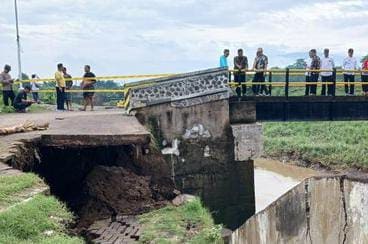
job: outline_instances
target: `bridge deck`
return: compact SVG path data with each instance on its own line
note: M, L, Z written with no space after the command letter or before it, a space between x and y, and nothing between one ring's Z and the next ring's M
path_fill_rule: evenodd
M298 121L319 120L323 121L330 120L364 120L368 119L368 97L360 96L346 96L328 97L324 96L292 97L274 97L245 97L241 98L235 97L230 98L230 112L234 115L232 120L237 123L242 122L250 122L252 115L254 120L261 121Z

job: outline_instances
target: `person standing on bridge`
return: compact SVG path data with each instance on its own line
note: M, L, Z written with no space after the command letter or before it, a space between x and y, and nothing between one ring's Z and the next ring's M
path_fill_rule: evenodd
M72 108L72 95L70 91L73 85L72 75L71 77L71 75L67 73L67 68L65 67L63 67L63 75L65 80L66 86L65 98L65 102L67 106L67 110L69 111L73 111Z
M363 94L366 96L368 96L368 59L367 57L364 61L363 59L362 68L362 76L361 74L362 86Z
M63 64L61 63L60 62L57 66L57 70L55 74L56 85L57 101L57 111L64 111L65 90L66 83L65 82L63 71Z
M324 71L320 73L321 75L322 81L322 87L321 96L325 96L326 94L326 84L323 84L324 83L333 83L333 72L332 72L335 67L334 61L333 59L329 57L329 49L324 49L324 56L321 60L321 69L324 70L331 70L329 71ZM333 90L334 88L333 84L328 84L327 87L327 95L329 96L333 96L334 92Z
M225 49L222 56L220 58L220 67L223 68L228 68L228 66L229 68L227 59L229 55L230 54L229 49Z
M263 50L262 48L258 48L256 55L256 57L254 61L253 68L256 72L253 79L253 83L258 83L252 86L253 93L257 96L258 95L268 95L267 87L263 84L259 84L260 83L264 83L265 81L265 72L263 71L266 71L268 66L268 58L267 56L263 54Z
M0 84L2 84L3 102L4 106L9 106L9 99L11 104L12 105L13 105L13 101L15 97L14 90L13 92L13 87L14 79L12 79L10 75L11 67L10 65L5 65L4 69L2 73L0 73Z
M345 70L344 75L345 91L345 95L348 96L353 96L355 87L354 88L355 76L355 70L357 70L357 61L355 57L353 57L354 51L351 47L348 51L348 56L344 59L343 64L343 70Z
M307 60L305 60L305 65L304 63L305 69L308 71L305 74L305 80L306 84L305 89L305 96L309 96L310 94L310 85L308 83L310 82L311 72L309 71L311 67L312 60L312 56L313 56L310 50L309 52L309 59Z
M246 56L243 56L243 49L238 49L238 57L237 55L234 59L234 81L238 83L238 87L236 89L237 94L240 98L241 95L245 96L246 94L246 74L245 72L248 68L248 60Z
M84 69L85 71L85 75L84 73L83 80L81 86L84 91L85 89L85 92L83 92L84 102L84 107L82 110L82 111L86 111L88 105L92 106L91 107L91 111L95 110L94 109L93 101L94 93L94 92L90 90L94 90L94 84L96 83L96 79L90 79L96 77L95 74L90 71L90 67L89 65L85 65Z
M318 55L317 57L317 53L316 49L311 49L310 52L311 58L312 60L310 68L311 69L310 76L310 82L314 84L311 84L310 87L310 95L315 96L317 92L317 85L319 77L319 71L321 67L321 61L319 57Z

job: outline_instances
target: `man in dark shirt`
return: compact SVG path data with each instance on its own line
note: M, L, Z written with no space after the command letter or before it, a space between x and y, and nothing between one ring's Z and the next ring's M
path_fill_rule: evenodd
M70 91L73 85L72 75L71 77L71 75L67 73L67 68L65 67L63 67L63 73L65 80L66 85L65 90L66 88L65 97L65 101L67 106L67 110L69 111L73 111L72 106L72 93Z
M84 109L82 109L82 111L86 111L88 105L92 106L91 107L91 111L93 111L94 107L93 102L94 92L90 90L94 90L94 84L96 83L96 79L90 79L96 77L95 74L90 71L90 67L89 65L85 65L84 69L85 71L85 73L83 77L84 78L81 85L83 90L86 90L83 92L84 102Z
M315 96L317 92L317 84L319 76L319 72L321 65L321 61L319 57L318 58L316 49L312 49L311 51L310 49L310 57L312 61L311 60L310 70L311 68L310 77L310 82L315 84L311 84L310 87L310 95ZM316 70L314 73L313 70Z
M248 68L248 61L246 56L243 56L243 51L242 49L238 49L238 57L237 55L234 59L234 79L239 85L240 86L236 88L237 95L240 96L243 94L244 97L246 94L246 83L245 85L246 79L246 75L245 70L249 69ZM240 87L241 84L241 89Z
M28 85L26 85L23 90L20 91L17 95L14 100L13 105L17 112L25 113L26 112L26 108L32 105L36 101L28 100L27 99L27 93L28 95L31 91L31 87Z

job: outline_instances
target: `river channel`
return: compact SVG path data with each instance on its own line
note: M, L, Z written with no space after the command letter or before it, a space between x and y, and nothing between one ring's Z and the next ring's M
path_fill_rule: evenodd
M312 169L305 168L283 163L279 161L275 160L261 158L256 160L254 166L255 195L256 201L256 213L266 208L270 204L305 179L320 174L319 172Z

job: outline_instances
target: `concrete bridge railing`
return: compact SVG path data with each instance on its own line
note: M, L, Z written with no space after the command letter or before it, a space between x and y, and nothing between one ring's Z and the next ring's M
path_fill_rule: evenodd
M128 94L129 100L129 109L132 109L167 102L172 102L173 106L184 106L189 105L185 102L192 98L201 97L207 95L213 95L208 99L217 100L223 99L229 97L229 93L231 90L227 87L229 73L227 69L217 68L200 71L187 73L168 77L149 80L144 82L150 84L146 86L137 84L137 86L131 88ZM195 100L192 100L191 103L199 103Z

